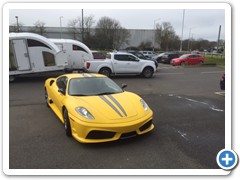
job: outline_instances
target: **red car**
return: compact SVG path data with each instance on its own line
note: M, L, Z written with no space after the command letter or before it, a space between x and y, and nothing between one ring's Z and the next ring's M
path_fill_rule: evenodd
M180 58L175 58L171 60L171 63L173 66L178 65L182 65L189 64L187 65L197 64L204 63L205 58L202 55L198 54L186 54L179 57Z
M225 90L225 73L224 73L221 78L220 81L220 88L221 90Z

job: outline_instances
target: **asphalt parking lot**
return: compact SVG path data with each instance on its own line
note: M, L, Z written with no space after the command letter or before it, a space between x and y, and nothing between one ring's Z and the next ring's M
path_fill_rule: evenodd
M225 99L224 92L220 90L219 85L220 78L225 68L209 66L211 67L198 66L186 67L175 67L168 65L159 64L158 70L151 79L146 79L134 76L124 76L111 78L119 85L126 83L128 86L125 90L134 92L143 97L154 112L154 121L155 129L151 132L144 135L118 141L98 144L82 144L73 139L66 136L63 125L49 108L47 108L44 99L44 82L47 78L52 76L47 74L39 76L20 78L15 82L10 84L9 100L9 128L9 169L68 169L141 169L217 169L216 156L219 151L225 147Z

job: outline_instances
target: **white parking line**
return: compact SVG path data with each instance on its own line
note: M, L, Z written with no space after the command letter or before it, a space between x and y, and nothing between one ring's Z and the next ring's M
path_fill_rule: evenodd
M158 73L158 75L181 75L185 73L183 73Z
M220 73L224 73L224 71L210 71L208 72L200 72L203 74L209 74Z
M214 93L221 96L225 96L225 92L216 92Z

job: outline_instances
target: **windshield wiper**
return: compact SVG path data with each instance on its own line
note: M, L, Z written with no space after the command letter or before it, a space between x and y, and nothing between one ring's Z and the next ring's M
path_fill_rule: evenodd
M118 92L102 92L104 93L95 94L98 95L106 95L120 93Z
M84 94L71 94L71 96L88 96L90 95Z

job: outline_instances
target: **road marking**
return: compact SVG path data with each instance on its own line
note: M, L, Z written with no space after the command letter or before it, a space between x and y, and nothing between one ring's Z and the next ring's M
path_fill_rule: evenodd
M181 75L185 73L159 73L157 74L166 75Z
M221 96L225 96L225 92L216 92L214 93Z
M224 112L224 110L220 109L219 109L213 105L211 105L205 102L199 101L192 99L184 97L172 95L173 94L169 94L169 96L174 97L176 97L180 99L184 99L190 101L191 102L198 103L208 106L211 110L220 112Z
M188 141L189 140L186 136L187 134L182 132L179 130L177 131L181 136L182 137L186 140Z
M209 74L220 73L224 73L226 71L209 71L207 72L200 72L203 74Z
M103 96L99 96L102 100L110 106L119 116L123 117L123 116L118 110L107 98Z

